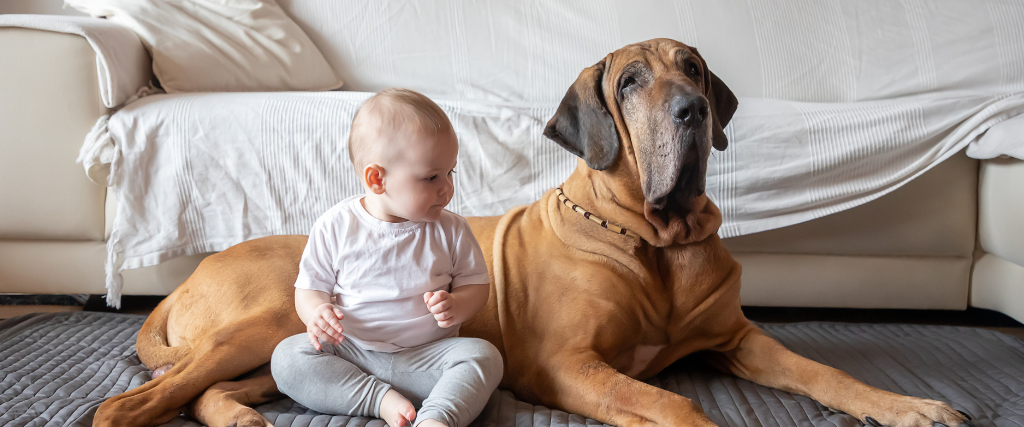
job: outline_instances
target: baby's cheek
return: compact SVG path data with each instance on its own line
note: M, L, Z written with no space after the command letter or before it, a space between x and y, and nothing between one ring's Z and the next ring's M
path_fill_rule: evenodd
M403 208L411 214L421 214L425 209L425 202L424 191L418 188L418 189L407 196Z

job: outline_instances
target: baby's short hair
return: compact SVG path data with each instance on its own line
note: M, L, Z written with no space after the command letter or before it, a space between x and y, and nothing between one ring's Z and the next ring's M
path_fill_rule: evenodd
M371 163L382 162L387 158L387 140L382 140L403 129L414 129L437 134L454 130L447 116L439 106L427 97L418 92L402 88L390 88L381 91L364 101L355 114L351 127L348 144L349 157L358 174L362 174L362 168Z

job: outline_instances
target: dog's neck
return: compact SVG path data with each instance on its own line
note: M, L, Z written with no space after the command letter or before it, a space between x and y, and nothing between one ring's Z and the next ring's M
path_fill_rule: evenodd
M584 208L572 202L564 193L561 187L556 187L555 193L560 202L574 211L604 228L616 234L625 235L631 235L635 237L640 237L635 233L631 232L627 229L606 220L588 211Z
M717 232L722 222L721 212L706 195L701 195L692 202L689 211L681 215L670 214L667 221L650 222L644 212L646 201L638 185L608 179L609 176L619 176L620 174L598 172L584 166L577 168L561 187L566 197L592 214L626 229L651 245L658 247L665 247L676 244L683 245L702 241ZM563 207L567 213L589 222L582 214L568 207ZM594 224L595 230L606 233L613 233Z

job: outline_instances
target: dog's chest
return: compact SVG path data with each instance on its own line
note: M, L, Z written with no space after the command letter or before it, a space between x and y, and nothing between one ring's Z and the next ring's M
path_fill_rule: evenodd
M666 346L662 345L638 345L634 351L632 360L625 368L619 371L626 375L634 378L642 372L647 369L650 363Z

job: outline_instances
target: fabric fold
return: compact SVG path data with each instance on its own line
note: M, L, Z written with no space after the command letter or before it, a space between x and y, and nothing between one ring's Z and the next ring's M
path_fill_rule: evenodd
M976 159L990 159L998 157L1011 157L1024 160L1024 114L1007 119L995 124L982 135L970 144L967 149L967 155Z
M88 178L96 184L111 187L109 180L111 165L119 154L109 133L108 125L111 114L106 114L99 117L93 127L87 135L79 152L76 162L82 164ZM155 88L151 84L140 89L125 101L126 104L155 93L162 93L162 90Z

